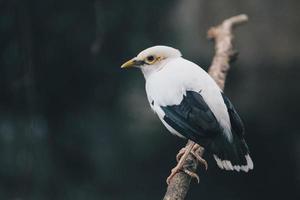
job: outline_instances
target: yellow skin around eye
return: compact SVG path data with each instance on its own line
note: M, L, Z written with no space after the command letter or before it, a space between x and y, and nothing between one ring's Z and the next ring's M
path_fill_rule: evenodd
M158 61L162 60L162 58L158 56L159 57L153 56L154 59L151 61L148 60L148 57L145 58L144 61L145 62L150 65L153 64Z

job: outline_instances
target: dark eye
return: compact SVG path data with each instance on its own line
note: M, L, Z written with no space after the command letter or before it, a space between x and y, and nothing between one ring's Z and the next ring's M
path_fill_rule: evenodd
M153 56L149 56L146 58L147 62L151 62L150 63L154 61L155 57Z

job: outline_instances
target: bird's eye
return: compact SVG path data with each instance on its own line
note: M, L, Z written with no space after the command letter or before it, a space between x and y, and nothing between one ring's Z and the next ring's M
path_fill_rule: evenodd
M146 60L148 63L152 63L155 59L155 57L153 56L148 56L146 59Z

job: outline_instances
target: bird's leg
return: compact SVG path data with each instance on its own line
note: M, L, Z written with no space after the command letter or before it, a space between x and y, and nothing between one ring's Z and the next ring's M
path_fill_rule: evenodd
M184 147L181 149L180 150L176 156L176 159L178 163L179 161L182 156L186 151L186 147ZM196 144L195 143L195 145L196 145Z
M200 178L199 177L196 173L191 171L187 169L183 169L183 173L184 172L193 178L195 178L197 181L198 184L200 182Z
M208 165L205 159L204 159L199 155L199 151L203 150L203 147L199 146L201 145L195 144L190 152L197 160L199 163L204 165L206 170L208 169ZM185 152L186 151L186 147L182 148L179 152L176 157L177 162L179 162L180 159Z
M182 169L184 162L189 154L193 148L195 144L195 142L191 142L187 147L186 146L183 154L177 164L176 167L175 167L171 170L171 174L169 176L166 181L167 183L168 184L169 184L171 179L173 178L176 173ZM192 173L186 173L192 176L194 175L192 175L193 171ZM183 171L185 171L184 169Z
M208 169L208 165L205 159L204 160L200 154L200 152L204 150L204 148L197 144L195 145L194 146L191 151L191 154L197 159L200 164L204 165L206 170Z

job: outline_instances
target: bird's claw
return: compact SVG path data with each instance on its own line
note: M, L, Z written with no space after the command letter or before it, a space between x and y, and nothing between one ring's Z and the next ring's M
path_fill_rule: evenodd
M193 178L197 179L198 184L200 181L199 177L195 172L191 171L186 168L184 168L182 164L183 164L182 159L187 156L187 154L191 153L200 164L204 165L206 170L207 170L208 166L207 162L201 157L199 153L202 147L196 144L195 144L192 149L186 147L182 148L176 156L176 159L178 163L177 166L172 169L170 174L166 181L168 185L169 185L172 178L180 171L181 171L187 174ZM188 151L190 152L187 152ZM183 156L184 155L186 156Z
M200 164L204 165L205 169L207 170L208 169L208 165L206 160L201 157L200 155L193 151L191 152L192 154L197 160Z
M199 148L203 148L201 146L197 145L196 144L190 152L197 160L200 164L204 165L204 166L206 170L208 169L208 165L206 160L202 158L199 154ZM185 152L186 150L185 146L184 148L182 148L176 156L176 159L178 163L180 159Z
M171 170L171 174L169 176L166 180L166 183L169 185L172 178L180 171L182 171L193 178L195 178L196 179L198 184L199 184L200 180L199 176L194 172L191 171L187 169L179 169L177 166Z
M180 159L185 152L186 150L186 148L184 147L181 149L180 150L176 156L176 159L178 163Z
M166 183L169 185L172 178L177 174L180 169L179 170L178 166L177 166L171 170L171 173L166 180Z
M193 178L195 178L196 179L198 184L199 184L200 180L199 176L195 173L186 169L183 169L183 173L184 172Z

